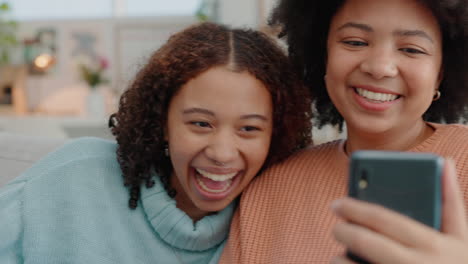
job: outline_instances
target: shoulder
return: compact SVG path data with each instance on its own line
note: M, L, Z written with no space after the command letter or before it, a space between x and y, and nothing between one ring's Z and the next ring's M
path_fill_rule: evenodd
M466 137L468 134L468 127L467 125L459 124L439 124L431 123L432 126L439 130L442 135L449 135L459 137L457 136Z
M281 181L285 180L285 176L292 175L296 178L307 178L311 175L314 175L318 173L328 173L328 169L339 170L345 170L348 162L348 160L342 149L343 140L334 141L309 147L301 150L294 154L284 161L281 162L274 165L265 171L260 178L263 178L259 181L271 181L277 178Z
M122 207L126 207L127 191L124 185L120 167L116 157L116 143L110 141L94 138L83 138L69 142L39 161L8 185L22 185L22 196L23 210L27 211L29 216L35 215L34 208L39 208L43 211L53 213L57 210L66 210L71 213L77 208L83 208L84 213L94 210L103 204L113 205L117 202L122 203Z
M447 158L448 157L452 159L456 162L457 168L462 175L468 175L468 126L460 124L436 124L430 123L436 130L433 136L424 142L421 147L421 150L425 152L432 152Z
M262 213L269 214L273 211L278 212L282 210L277 208L281 204L286 206L281 208L291 208L292 205L298 204L308 207L303 203L307 200L312 200L317 201L314 207L318 208L330 201L331 197L340 197L346 193L348 164L349 160L342 150L343 141L339 140L314 146L301 150L286 160L273 166L257 177L244 191L241 197L240 207L244 212L251 211L257 216Z
M431 146L437 149L441 149L443 151L448 151L449 153L453 153L462 152L466 154L468 150L468 126L460 124L437 124L431 123L430 125L434 127L436 130L433 136L427 140L426 144Z
M98 138L88 137L76 139L65 144L54 152L48 155L47 159L53 159L55 158L57 162L65 162L69 160L78 159L85 159L90 157L101 156L105 156L114 155L116 150L116 143L112 141Z
M332 159L345 157L343 152L341 149L343 141L341 140L337 140L318 145L312 146L301 150L294 154L283 162L280 163L273 167L294 167L298 165L307 165L307 167L322 163Z
M11 183L36 181L45 177L53 177L47 175L63 175L63 177L72 174L79 174L84 177L94 170L104 167L111 167L117 164L116 153L116 143L108 140L87 137L89 138L82 138L70 141L40 160L27 170L19 177ZM76 170L71 173L66 172L72 170Z

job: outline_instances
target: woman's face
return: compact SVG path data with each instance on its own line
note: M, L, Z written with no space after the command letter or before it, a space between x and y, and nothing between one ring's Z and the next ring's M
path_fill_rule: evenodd
M403 131L423 122L421 117L431 104L435 92L439 85L441 77L442 50L441 35L437 20L428 9L415 0L347 0L340 10L336 13L331 22L327 45L328 53L325 79L328 92L334 104L347 122L347 129L370 134L381 133L395 129Z
M215 67L188 81L172 99L169 108L166 134L169 145L170 156L174 169L172 177L172 185L177 191L176 199L178 207L196 220L211 212L219 211L226 207L234 198L238 196L254 177L262 166L268 154L272 131L273 122L272 111L272 100L269 92L263 84L250 74L244 71L239 73L231 71L224 67Z

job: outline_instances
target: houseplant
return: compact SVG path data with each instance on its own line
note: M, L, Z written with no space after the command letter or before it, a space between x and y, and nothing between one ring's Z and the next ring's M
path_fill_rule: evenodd
M108 67L108 62L106 58L98 56L98 57L83 61L79 63L79 70L82 78L88 85L91 89L95 89L98 85L107 83L109 80L105 76L105 71Z
M10 63L10 55L12 51L18 44L16 36L16 31L18 26L17 22L8 17L11 11L11 8L9 4L5 2L0 2L0 66L6 65Z
M104 118L106 114L106 110L105 99L102 92L98 87L102 84L108 83L109 81L105 76L105 72L108 67L108 62L106 58L99 56L94 57L84 57L79 60L78 67L81 79L85 81L89 87L89 91L88 95L86 99L86 112L89 117L98 118Z

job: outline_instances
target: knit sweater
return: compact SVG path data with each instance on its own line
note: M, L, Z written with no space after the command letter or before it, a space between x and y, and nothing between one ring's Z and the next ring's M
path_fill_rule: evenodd
M121 170L116 160L116 143L97 139L85 138L70 143L40 161L21 176L0 190L0 264L17 263L98 263L130 263L134 264L153 263L216 263L222 250L234 209L234 203L218 213L205 217L194 224L191 218L176 207L175 200L168 196L157 177L155 186L151 188L142 188L141 201L135 211L128 208L128 190L124 187Z
M335 141L304 150L284 162L276 165L252 182L244 192L238 209L234 215L231 226L228 242L222 255L220 263L329 263L332 257L344 253L343 248L332 238L331 229L339 219L330 211L330 205L333 200L347 195L348 171L349 160L344 151L344 141ZM413 152L429 152L438 154L444 157L451 157L455 161L459 177L459 181L466 203L468 203L468 127L460 125L447 125L429 124L435 128L433 135L417 146L409 150Z

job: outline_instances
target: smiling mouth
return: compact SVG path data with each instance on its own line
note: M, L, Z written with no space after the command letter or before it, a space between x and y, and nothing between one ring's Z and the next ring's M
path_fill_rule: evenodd
M369 100L370 101L377 103L389 102L394 101L400 98L402 96L398 95L385 93L380 93L374 92L360 88L356 87L353 87L354 91L359 95L364 98Z
M216 174L197 168L195 171L195 175L197 182L202 189L207 192L212 193L220 193L224 192L229 189L232 184L233 180L238 173L238 171L225 174Z

